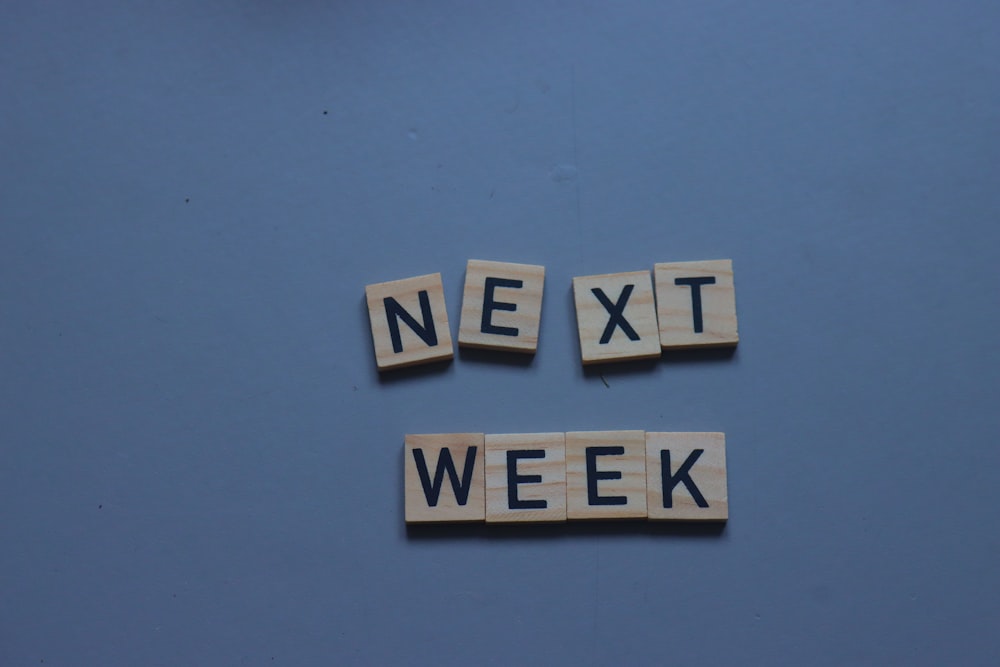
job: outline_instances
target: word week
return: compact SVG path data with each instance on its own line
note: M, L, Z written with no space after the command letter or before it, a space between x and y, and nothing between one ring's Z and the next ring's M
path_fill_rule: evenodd
M483 435L468 433L405 436L405 519L407 523L480 522L494 523L640 519L687 521L725 521L729 518L724 434L708 432L666 433L667 432L617 431Z
M659 357L661 349L737 345L738 339L732 260L710 260L704 261L655 264L653 275L646 271L577 277L572 280L582 360L586 364ZM543 266L476 260L468 260L458 336L459 346L534 354L537 350L545 270ZM380 371L453 358L454 353L440 273L366 286L366 297L377 364Z

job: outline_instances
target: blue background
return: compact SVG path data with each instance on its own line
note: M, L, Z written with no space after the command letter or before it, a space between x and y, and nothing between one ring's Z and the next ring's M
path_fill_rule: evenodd
M1000 663L998 333L999 328L1000 9L992 2L575 2L5 2L0 16L0 665L652 664L993 665ZM615 429L724 431L727 435L731 518L725 530L614 524L497 529L469 526L406 531L402 514L402 440L405 433ZM365 284L441 271L454 334L468 258L544 264L548 272L539 352L530 364L496 354L463 353L450 365L378 377L363 302ZM581 369L570 290L572 276L652 268L654 261L734 260L741 339L737 353L673 353L656 363Z

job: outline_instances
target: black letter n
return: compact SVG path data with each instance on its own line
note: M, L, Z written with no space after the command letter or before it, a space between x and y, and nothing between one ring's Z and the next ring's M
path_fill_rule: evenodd
M423 450L418 448L413 450L413 454L419 476L426 500L429 507L437 507L445 473L447 472L458 506L465 506L468 500L475 463L477 450L477 446L469 446L467 451L463 474L460 482L449 448L442 448L439 455L433 481L431 481Z
M438 342L428 294L427 290L420 290L418 295L423 323L423 327L392 297L384 297L384 304L394 353L400 353L403 349L398 320L402 319L429 347L437 346Z

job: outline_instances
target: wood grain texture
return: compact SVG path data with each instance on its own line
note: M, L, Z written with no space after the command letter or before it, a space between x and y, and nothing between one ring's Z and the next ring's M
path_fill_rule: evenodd
M573 287L582 361L584 365L588 364L660 357L661 352L657 324L654 295L650 271L633 272L577 277L573 279ZM631 289L621 314L632 331L626 331L623 326L615 326L607 337L607 328L612 317L607 306L602 303L599 296L594 293L595 289L600 290L612 306L616 306L624 297L624 292Z
M680 348L726 346L734 346L739 342L735 300L734 276L731 259L671 263L657 263L654 267L660 343L663 348ZM696 288L689 284L693 280L714 280L714 284L701 284L696 286L700 294L701 332L697 330L693 292Z
M486 522L557 522L566 520L566 490L565 433L531 433L527 434L489 434L485 435L486 449ZM511 498L509 482L514 474L522 479L516 485L515 498ZM512 499L518 503L545 504L545 508L511 507ZM524 456L525 452L541 452L545 458L535 458ZM509 452L514 452L513 471L509 466Z
M646 448L644 431L596 431L592 432L567 432L566 441L567 519L629 519L646 517ZM588 476L592 476L598 498L592 498L588 488ZM624 504L598 504L609 498L624 498ZM602 454L609 448L620 448L620 454ZM592 467L588 474L588 449L591 453ZM620 479L603 478L613 476L620 472Z
M654 520L701 521L726 521L728 517L727 476L724 433L707 432L682 432L674 433L648 432L646 436L648 507L648 519ZM664 480L662 463L669 459L669 469ZM669 488L668 501L664 502L664 484ZM666 458L661 452L668 452Z
M453 358L454 352L449 326L440 272L401 280L379 283L366 286L365 292L378 371L388 370ZM429 329L431 324L437 343L430 345L409 325L396 316L402 349L398 351L394 350L390 324L385 302L386 298L393 298L422 328ZM421 292L426 292L431 317L429 323L423 316L420 299Z
M543 266L469 259L467 265L458 338L459 345L465 347L529 353L537 352L545 271ZM521 282L519 287L508 285L494 285L492 289L493 308L489 310L487 323L494 331L483 331L483 320L487 278Z
M410 523L433 522L472 522L485 520L485 456L484 433L453 433L449 434L409 434L405 436L404 455L404 486L405 522ZM438 476L439 462L443 451L448 450L460 487L465 481L464 476L469 450L475 446L474 465L471 476L468 480L468 494L463 504L459 499L453 482L445 467ZM428 501L428 492L418 470L419 460L417 449L425 464L428 482L433 486L439 480L439 492L435 505Z

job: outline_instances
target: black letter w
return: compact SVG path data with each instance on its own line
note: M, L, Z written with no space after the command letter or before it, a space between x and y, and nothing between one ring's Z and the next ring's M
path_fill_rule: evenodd
M452 457L449 448L443 448L439 456L433 482L430 478L425 458L422 449L414 449L413 454L428 506L433 507L437 506L446 471L448 475L458 504L462 506L466 505L470 491L477 450L477 446L469 446L467 452L461 483Z

